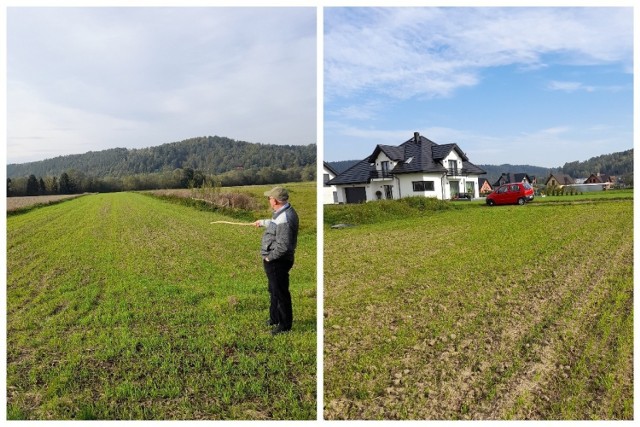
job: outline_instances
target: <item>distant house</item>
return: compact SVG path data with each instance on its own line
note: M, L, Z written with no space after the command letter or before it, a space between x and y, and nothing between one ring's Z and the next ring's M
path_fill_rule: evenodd
M595 184L606 183L615 183L615 177L610 176L605 174L598 173L596 174L591 174L585 181L585 183L591 183Z
M571 185L575 183L573 179L568 175L560 173L552 173L547 179L545 183L546 187L561 187L565 185Z
M592 174L585 180L585 184L603 184L602 188L603 190L610 189L617 182L617 178L613 176L610 176L606 174L596 173L598 174Z
M534 184L535 182L534 178L525 173L513 173L509 172L507 173L502 173L500 177L493 185L494 187L498 187L505 184L510 183L525 182L529 184Z
M483 178L478 178L479 190L479 194L481 195L491 193L493 190L493 188L487 179Z
M338 174L327 162L323 162L323 204L332 204L338 202L337 195L337 188L333 185L328 184L329 181L337 176Z
M457 197L462 193L469 194L473 197L479 197L478 175L487 173L471 162L457 144L437 144L415 132L412 138L397 146L387 145L377 145L371 155L346 170L326 183L330 185L335 185L337 189L337 198L339 203L356 203L384 199L396 199L412 196L434 197L440 199L449 199Z

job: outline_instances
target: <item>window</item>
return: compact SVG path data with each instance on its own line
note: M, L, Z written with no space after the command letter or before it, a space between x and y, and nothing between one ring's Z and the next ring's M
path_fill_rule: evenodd
M466 184L466 192L470 194L475 195L475 182L471 181L467 181Z
M384 185L385 194L385 198L388 199L393 199L393 186L391 185Z
M324 182L324 186L328 186L327 183L330 179L330 175L328 174L323 174Z
M458 173L458 164L456 160L449 160L448 162L450 173L453 175L457 175Z
M434 181L414 181L413 183L412 181L413 187L413 191L415 192L434 191Z

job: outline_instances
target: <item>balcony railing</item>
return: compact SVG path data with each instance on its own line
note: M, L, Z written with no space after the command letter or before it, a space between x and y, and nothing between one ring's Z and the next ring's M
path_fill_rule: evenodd
M448 168L447 171L447 176L464 176L468 175L467 169L463 168L462 169L454 168Z
M377 170L370 172L370 179L391 179L393 176L389 171Z

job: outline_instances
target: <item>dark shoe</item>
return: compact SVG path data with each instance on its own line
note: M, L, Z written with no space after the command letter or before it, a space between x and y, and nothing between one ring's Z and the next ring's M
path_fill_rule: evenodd
M271 333L273 336L290 331L290 327L289 329L284 328L282 325L278 325L272 329Z

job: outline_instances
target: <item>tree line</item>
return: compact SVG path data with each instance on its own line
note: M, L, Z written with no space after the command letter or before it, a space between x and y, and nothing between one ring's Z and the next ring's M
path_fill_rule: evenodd
M7 169L7 176L11 178L26 177L32 174L37 177L60 176L63 172L73 170L98 178L134 176L144 174L169 174L178 169L185 169L199 170L211 175L217 175L236 170L260 170L272 168L276 170L287 170L291 168L303 168L316 163L316 145L282 145L251 143L218 136L209 136L188 139L180 142L175 142L153 147L137 149L116 148L83 154L62 156L41 161L19 164L8 164Z
M582 162L577 161L565 163L561 170L563 173L576 178L586 178L593 174L601 173L612 176L622 177L628 175L633 175L633 149L595 157Z
M21 164L11 164L7 166L7 196L70 194L89 192L108 192L198 187L207 182L214 182L224 186L258 185L315 180L316 172L316 145L282 145L251 143L218 136L207 136L140 149L116 148L83 154L62 156L41 161Z
M38 176L31 174L27 177L7 178L7 196L11 197L61 194L74 194L101 192L138 191L143 190L185 188L198 188L204 185L214 183L223 186L263 185L289 182L314 181L316 176L316 166L314 165L298 166L285 169L280 169L273 167L262 168L238 169L215 175L207 174L200 170L189 168L177 168L169 172L138 174L116 177L98 177L73 169L63 172L58 176Z

